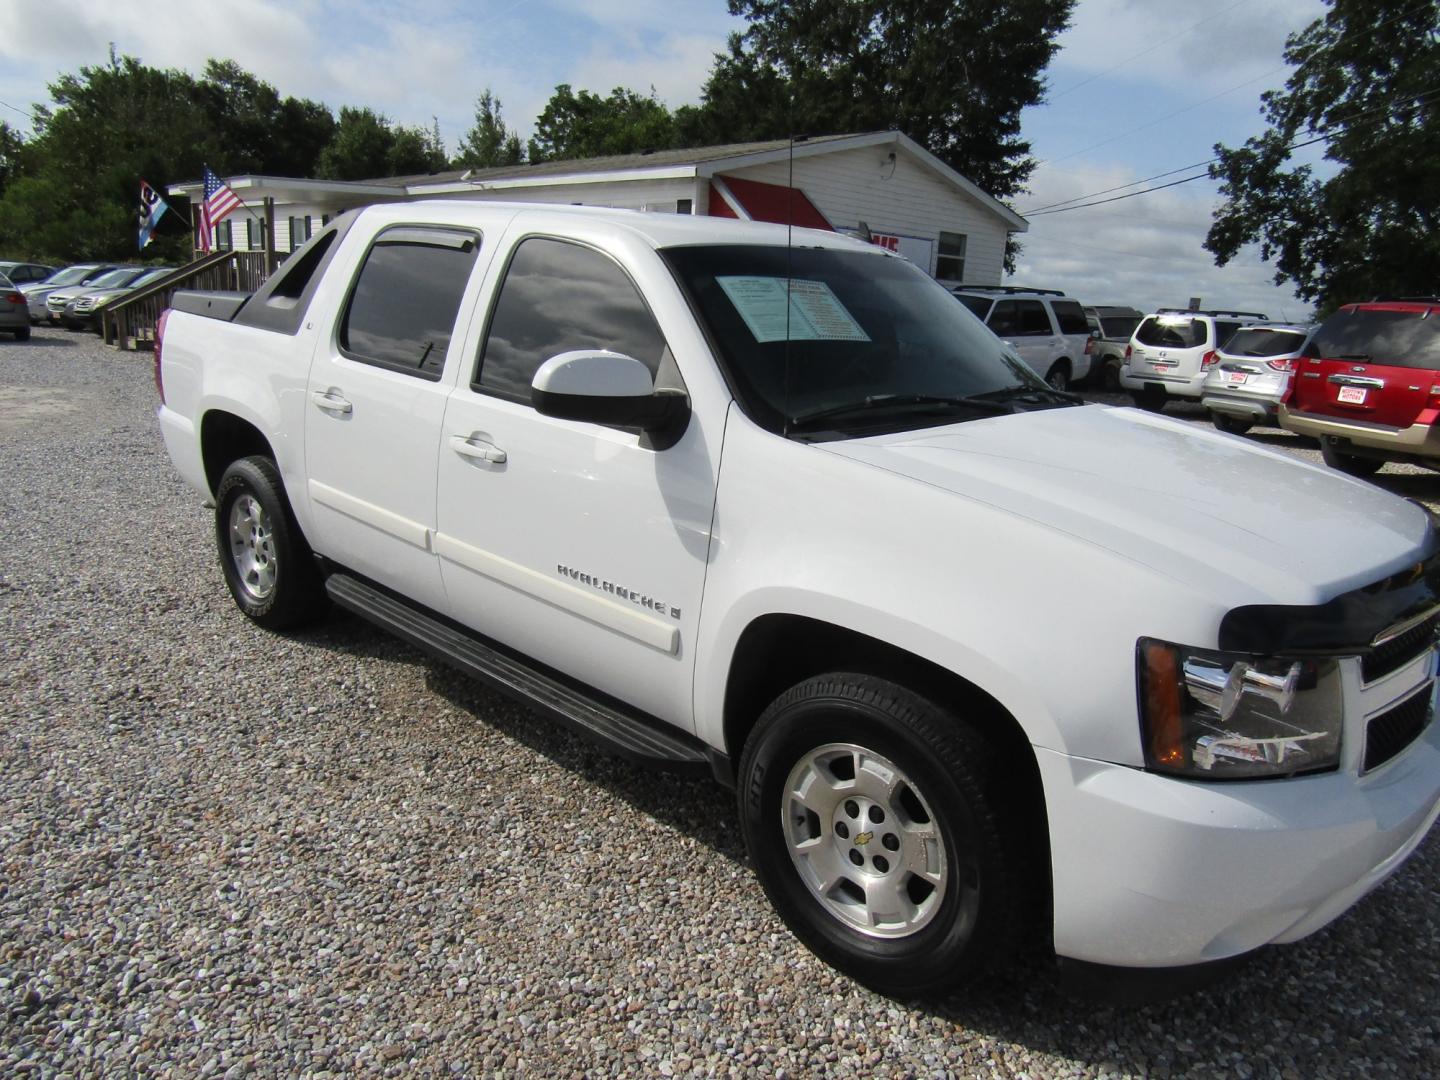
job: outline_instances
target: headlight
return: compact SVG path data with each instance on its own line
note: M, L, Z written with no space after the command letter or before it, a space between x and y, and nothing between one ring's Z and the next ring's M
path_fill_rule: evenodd
M1140 639L1137 646L1141 732L1147 766L1154 770L1197 779L1229 779L1275 777L1338 767L1342 711L1338 664L1334 659L1268 658L1185 647L1151 639Z

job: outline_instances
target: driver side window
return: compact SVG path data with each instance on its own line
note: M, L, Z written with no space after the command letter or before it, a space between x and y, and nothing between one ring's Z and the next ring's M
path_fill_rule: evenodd
M654 378L667 347L659 327L632 281L618 264L598 251L572 242L532 236L516 246L495 303L481 354L474 388L483 393L526 404L531 402L530 383L540 365L558 353L584 349L603 349L623 353L644 362Z

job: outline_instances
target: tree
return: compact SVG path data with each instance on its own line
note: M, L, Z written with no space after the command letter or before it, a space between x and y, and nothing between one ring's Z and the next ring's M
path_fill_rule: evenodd
M1210 168L1226 201L1217 211L1205 244L1222 267L1247 244L1259 241L1262 258L1274 263L1276 284L1291 282L1302 299L1317 301L1322 314L1344 302L1384 294L1431 294L1440 289L1440 190L1435 183L1435 167L1440 158L1440 114L1436 108L1440 82L1440 8L1407 0L1331 0L1330 12L1287 40L1283 58L1295 68L1283 89L1262 95L1262 112L1270 128L1237 149L1216 145L1217 163ZM1324 143L1324 156L1334 167L1287 166L1299 144Z
M21 158L25 150L24 138L5 121L0 121L0 196L2 196L12 180L18 176L22 167Z
M357 180L439 171L447 163L437 132L415 127L393 126L390 120L367 107L342 107L334 137L319 156L317 172L322 179Z
M215 129L224 133L224 148L227 170L293 177L313 176L322 150L334 137L337 122L325 105L306 99L282 98L275 88L250 74L233 61L213 59L207 62L199 86L202 101Z
M534 137L529 140L528 155L530 162L573 159L633 153L671 148L677 145L677 129L669 110L656 98L653 87L648 97L618 86L605 99L585 89L575 93L568 84L560 84L536 122Z
M454 166L470 168L488 168L520 164L524 159L524 150L518 134L506 126L502 118L501 101L492 95L488 86L476 101L474 125L461 140Z
M1043 100L1043 73L1057 48L1056 38L1067 25L1075 0L728 0L731 14L744 16L749 28L731 36L728 51L717 57L699 112L681 117L683 137L719 141L780 138L788 135L901 130L992 195L1003 199L1020 193L1035 166L1028 141L1020 137L1020 111Z

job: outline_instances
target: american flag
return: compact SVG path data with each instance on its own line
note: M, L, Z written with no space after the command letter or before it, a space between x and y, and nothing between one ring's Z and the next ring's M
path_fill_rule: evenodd
M205 166L204 171L204 199L200 209L202 250L209 252L214 227L229 214L239 207L245 205L230 187Z

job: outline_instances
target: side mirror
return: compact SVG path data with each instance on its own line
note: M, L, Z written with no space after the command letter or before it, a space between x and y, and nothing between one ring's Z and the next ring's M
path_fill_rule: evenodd
M559 354L545 361L536 371L531 384L531 402L539 414L555 418L637 429L653 435L683 432L690 413L687 394L678 390L654 390L650 371L642 362L624 354L600 350L580 350Z

